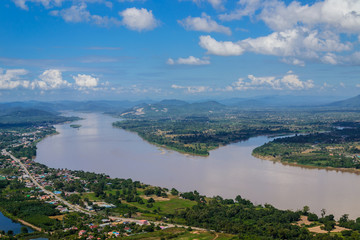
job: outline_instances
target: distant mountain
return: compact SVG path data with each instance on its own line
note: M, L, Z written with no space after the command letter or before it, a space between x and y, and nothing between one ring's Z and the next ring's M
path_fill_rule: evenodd
M360 95L353 97L345 100L339 101L334 102L328 105L328 106L332 107L343 108L347 108L360 109Z
M77 118L68 117L64 117L54 113L42 110L29 108L14 107L12 108L10 107L5 110L1 111L0 118L0 127L11 127L30 126L34 124L42 124L47 123L54 124L77 119Z
M177 117L200 116L205 116L211 114L216 114L224 111L228 109L228 107L215 101L198 102L194 103L189 103L184 101L176 100L164 100L159 102L151 104L141 104L128 109L120 115L124 117L128 116L134 118L141 118L145 116L148 118L160 118Z
M161 106L160 105L167 107L170 106L180 106L189 105L189 103L184 101L173 99L166 99L164 100L163 100L159 102L154 104L155 105Z
M77 111L106 112L111 113L121 112L129 108L144 102L145 101L138 101L134 102L128 101L58 101L48 102L30 101L25 102L20 102L0 103L0 111L6 111L6 109L22 108L25 109L39 109L50 112L55 113L58 111L64 111L68 110ZM146 102L150 103L151 101Z

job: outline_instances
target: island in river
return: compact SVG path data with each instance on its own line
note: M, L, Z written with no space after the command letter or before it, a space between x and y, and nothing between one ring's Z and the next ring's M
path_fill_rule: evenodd
M300 135L276 139L272 141L254 149L253 155L261 158L274 160L292 164L296 164L313 167L319 167L349 170L357 171L360 167L360 124L357 122L348 123L342 123L352 127L335 128L331 131L319 133L313 133L306 135Z
M208 156L211 150L232 143L247 140L252 137L265 135L270 136L280 135L322 133L325 131L335 132L336 124L355 124L360 117L360 112L335 109L331 110L320 108L312 109L284 109L240 110L236 108L232 108L212 101L208 102L190 104L185 102L173 100L165 100L158 103L136 106L120 114L114 114L120 116L126 120L114 122L113 126L137 133L141 137L147 141L154 144L183 153L204 156ZM332 167L337 167L341 168L349 164L332 164ZM326 135L325 138L331 139L332 135ZM308 165L304 160L301 164ZM261 155L258 151L256 154Z

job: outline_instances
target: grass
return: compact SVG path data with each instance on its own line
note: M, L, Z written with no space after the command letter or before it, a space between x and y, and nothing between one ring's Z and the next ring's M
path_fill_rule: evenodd
M161 212L161 213L168 214L172 214L176 212L174 211L185 209L189 207L191 207L197 204L195 201L185 200L187 199L181 199L177 197L170 196L170 200L166 201L157 201L153 203L153 207L151 208L146 207L147 200L144 199L145 204L140 204L136 202L126 203L128 202L122 201L122 202L129 205L134 206L142 210L152 211L157 209L160 208Z
M170 213L175 213L175 211L185 209L189 207L189 208L197 204L196 202L184 199L177 198L173 198L168 201L159 201L154 203L153 205L154 205L153 209L157 209L159 206L162 212L172 214Z

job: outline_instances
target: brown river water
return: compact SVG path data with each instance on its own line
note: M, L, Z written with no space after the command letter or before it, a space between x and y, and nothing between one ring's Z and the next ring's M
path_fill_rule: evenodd
M278 208L296 210L308 205L313 212L320 214L320 210L324 208L327 213L333 214L338 218L346 212L353 219L360 217L360 175L344 172L288 166L270 161L256 158L251 155L253 149L271 140L265 136L255 137L245 141L228 145L212 151L208 157L191 156L158 147L143 140L136 134L112 127L112 123L119 119L98 113L67 113L67 115L76 115L84 119L75 123L83 125L80 129L70 128L70 124L56 125L56 129L60 134L48 137L39 143L36 161L55 168L65 168L73 170L82 170L108 174L112 177L129 178L153 185L170 188L174 187L181 191L189 191L196 190L209 197L219 195L225 198L234 198L239 195L257 204L269 203Z

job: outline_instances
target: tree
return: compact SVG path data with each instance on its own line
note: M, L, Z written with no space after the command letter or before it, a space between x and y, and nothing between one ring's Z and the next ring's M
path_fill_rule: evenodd
M179 193L179 191L174 188L171 189L171 194L175 196L177 196Z
M24 226L22 227L21 228L21 233L28 233L28 229Z
M307 216L310 209L309 206L304 206L303 209L303 213L306 217Z
M339 222L341 224L343 224L349 221L348 220L349 215L348 214L344 214L340 219Z
M326 209L321 209L321 216L323 219L326 214Z

